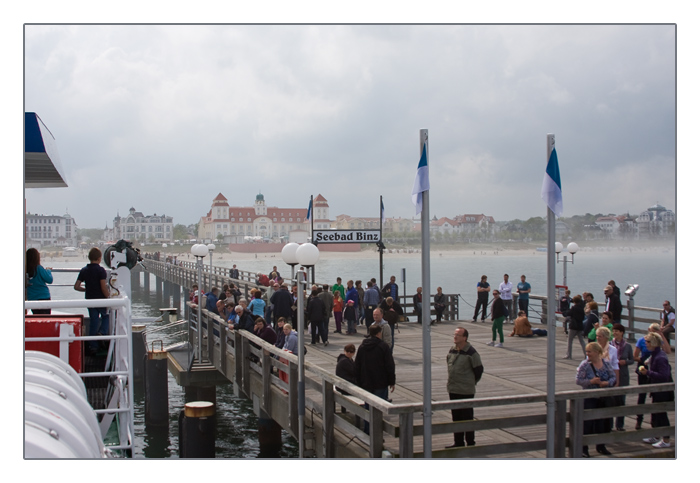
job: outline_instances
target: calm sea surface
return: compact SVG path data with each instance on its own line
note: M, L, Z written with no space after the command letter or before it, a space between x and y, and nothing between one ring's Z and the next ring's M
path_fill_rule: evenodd
M568 284L573 294L588 291L594 293L596 300L604 300L603 288L612 278L623 290L630 282L641 286L634 300L638 306L659 307L666 298L676 305L676 263L674 250L625 251L614 249L609 251L582 251L576 255L574 264L567 264ZM537 252L515 255L500 255L493 252L479 252L470 256L458 256L447 251L433 250L431 258L431 292L441 285L444 292L461 294L460 311L462 319L469 317L476 298L476 284L482 275L487 275L492 286L501 282L504 273L508 273L514 286L525 273L535 295L546 295L546 258L544 253ZM297 442L283 430L283 450L277 455L260 455L257 432L257 419L248 400L234 397L231 384L217 387L217 458L298 457ZM136 435L135 456L149 458L178 458L178 415L185 402L184 389L177 385L173 377L169 374L170 425L167 429L157 430L145 427L143 419L143 390L138 386L135 391L136 415L135 427ZM373 277L379 279L379 259L377 253L361 259L324 258L323 251L316 268L316 281L334 283L339 275L345 284L348 279L366 281ZM384 280L386 284L392 274L396 276L402 293L401 269L406 268L406 294L412 295L421 283L421 260L418 254L412 256L384 254ZM151 290L148 294L139 288L133 288L133 317L158 317L165 302L156 299L155 284L151 284ZM279 255L261 254L257 259L238 262L238 267L244 270L269 272L275 264L284 277L291 275L291 268L284 263ZM81 297L72 287L77 275L56 273L54 284L69 284L69 287L53 286L51 290L53 300ZM50 267L82 267L87 261L57 262L45 259L42 265ZM178 341L179 337L160 332L157 337L167 344ZM563 264L557 264L557 283L562 284ZM213 264L229 268L232 263L214 258Z

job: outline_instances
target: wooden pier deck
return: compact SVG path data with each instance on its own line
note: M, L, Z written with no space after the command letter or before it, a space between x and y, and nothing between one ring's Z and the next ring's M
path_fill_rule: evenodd
M546 397L547 337L508 337L513 325L505 325L505 348L486 346L491 339L491 323L452 320L431 326L432 449L434 458L501 458L538 459L546 457ZM360 346L364 330L352 336L330 333L328 346L310 344L310 335L303 336L309 353L305 356L305 453L309 456L339 458L393 457L418 458L423 456L422 383L422 325L413 322L399 324L395 337L394 357L396 364L397 385L388 403L335 376L336 359L348 341ZM606 443L613 455L605 457L591 450L592 458L671 458L675 456L676 403L651 403L649 396L644 405L637 405L637 393L643 392L632 373L630 388L584 391L575 384L575 372L583 356L579 343L574 341L574 360L563 360L567 343L562 328L558 327L556 333L555 457L580 457L582 444ZM297 357L271 346L246 331L230 331L218 316L202 309L202 360L196 371L188 372L181 355L171 355L169 366L179 384L188 385L211 385L213 380L233 382L235 391L252 400L257 413L274 420L298 439L298 404L297 385L299 370ZM453 343L453 331L463 325L469 332L469 340L480 354L485 368L475 399L450 402L446 389L446 355ZM604 435L582 435L583 420L623 414L626 418L626 432L614 432ZM650 426L650 413L667 411L672 424L663 435L671 434L671 449L656 449L642 442L642 438L663 436ZM188 286L193 278L191 267L174 267L148 261L156 279L183 287ZM625 407L583 410L583 400L597 392L613 395L627 394ZM452 441L452 431L476 430L476 447L445 449ZM475 421L452 423L450 408L475 407ZM629 334L639 337L645 330L637 325L655 320L623 315ZM190 343L196 346L197 325L196 312L186 305ZM675 390L675 384L644 386L645 392ZM536 318L530 319L534 327L542 327L538 322L547 311L543 303ZM645 414L642 430L635 430L636 414ZM675 381L676 352L669 356ZM363 419L370 422L370 434L362 432ZM351 393L351 397L344 396L333 389L339 387ZM362 401L369 403L369 411L361 406ZM259 362L250 361L250 354L258 357Z
M491 325L488 319L486 323L466 321L452 321L431 325L432 398L435 402L449 400L447 392L446 354L453 345L453 334L456 327L465 327L469 332L469 341L480 354L485 370L483 377L477 386L476 398L497 398L530 394L546 395L547 337L508 337L513 325L504 325L505 341L503 349L485 345L491 341ZM395 335L394 357L396 366L397 385L390 397L394 404L423 402L422 326L416 323L399 324L399 331ZM556 392L581 390L575 383L576 368L584 358L578 341L574 342L572 360L564 360L567 342L563 329L558 327L556 337ZM307 333L305 339L309 350L306 361L334 373L337 358L346 343L353 343L358 347L364 337L360 328L358 335L330 334L328 346L310 344L310 337ZM545 428L540 426L480 431L476 432L477 446L540 439L545 438ZM675 457L675 441L673 437L671 450L651 450L650 445L642 442L643 435L638 441L607 444L613 456L605 457L591 450L591 456L600 458L671 457ZM541 415L545 410L543 402L495 408L496 412L507 410L510 416ZM434 453L453 443L451 434L433 434L432 446ZM545 458L544 449L503 455L510 458ZM475 408L475 420L493 417L494 407ZM434 411L432 423L451 422L450 411ZM625 421L626 432L633 432L637 418L631 414ZM398 453L398 442L386 438L385 442L392 452ZM675 351L669 355L674 378L676 365ZM415 437L415 451L421 451L423 442L421 437ZM627 405L636 404L637 394L627 396ZM645 414L643 429L650 428L650 414ZM636 385L636 378L632 368L631 385ZM669 413L671 424L675 425L675 414ZM544 328L538 324L533 324L533 328Z

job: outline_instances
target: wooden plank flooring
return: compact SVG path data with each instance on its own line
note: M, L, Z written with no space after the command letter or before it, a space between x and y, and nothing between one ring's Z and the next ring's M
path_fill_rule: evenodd
M452 346L454 329L460 325L468 329L470 342L480 354L486 372L477 387L477 398L534 394L546 394L547 381L546 376L547 337L520 338L508 336L513 326L509 324L504 326L505 339L504 348L486 346L491 339L491 324L487 319L486 323L466 321L451 321L431 326L431 354L432 400L449 400L446 388L446 354ZM396 365L397 385L390 397L394 403L422 402L423 385L422 352L422 327L416 323L401 323L395 335L394 357ZM352 342L358 348L366 331L361 327L355 335L329 334L329 345L310 345L310 335L305 334L305 343L309 349L307 361L334 373L336 361L345 344ZM556 335L556 364L555 371L556 391L578 390L575 380L576 369L584 357L578 341L574 341L572 360L563 360L566 349L566 336L560 326ZM543 426L477 432L477 445L545 438ZM650 446L640 441L639 443L620 443L608 446L613 453L612 458L626 457L653 456ZM544 414L543 404L529 404L508 407L509 415ZM437 450L452 443L452 435L433 435L433 449ZM494 417L493 411L505 410L506 407L494 408L476 408L475 419ZM511 458L544 458L544 450L504 455ZM433 414L433 423L451 421L449 411L438 411ZM625 426L628 431L634 431L635 419L628 416ZM674 351L669 357L675 378L676 357ZM415 451L422 450L422 441L417 437L414 444ZM386 444L392 449L398 451L398 445L394 448L391 438L386 438ZM649 428L650 415L645 415L644 429ZM627 404L636 404L636 397L628 397ZM636 376L632 373L631 384L636 386ZM671 423L675 425L675 415L669 414ZM542 328L541 324L533 323L533 327ZM675 437L671 445L675 450ZM331 332L335 324L331 321ZM599 457L593 450L592 456Z

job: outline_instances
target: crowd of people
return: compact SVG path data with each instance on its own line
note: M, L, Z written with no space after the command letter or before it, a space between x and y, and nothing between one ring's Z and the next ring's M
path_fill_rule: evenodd
M399 300L399 289L394 276L381 288L373 278L364 285L360 280L349 280L344 284L339 276L335 285L313 285L304 305L304 328L297 327L297 287L287 285L274 266L269 274L257 273L257 285L244 294L235 281L205 292L195 284L190 293L190 301L197 304L202 297L205 309L225 320L230 330L246 330L274 346L298 355L300 330L310 329L311 344L328 345L330 322L334 322L334 334L357 335L357 327L366 326L366 336L357 349L353 343L346 344L337 360L336 375L387 401L394 389L396 378L393 353L396 328L405 314ZM632 367L640 385L673 381L667 355L672 351L667 338L676 331L676 313L669 301L664 301L658 323L651 324L646 335L634 344L625 341L619 288L611 279L603 290L604 299L600 306L591 292L572 296L568 289L559 300L559 310L565 318L564 331L568 335L565 359L572 359L573 340L579 340L583 359L576 371L575 383L585 389L629 386ZM523 274L515 288L518 304L516 317L512 283L506 273L498 287L492 290L485 274L477 284L477 300L473 318L475 324L480 313L484 323L489 305L492 325L492 340L487 346L503 347L504 338L503 324L513 323L511 337L547 337L547 330L533 328L528 319L530 285ZM447 354L447 388L450 399L472 399L484 370L479 353L468 341L468 330L458 326L454 332L454 344ZM106 271L100 266L101 252L96 247L89 252L89 264L79 273L74 290L86 292L86 298L109 298ZM39 252L30 248L26 255L26 300L51 300L47 284L52 284L51 270L42 267ZM625 431L624 417L584 421L584 434ZM90 335L105 334L109 331L106 309L90 309ZM625 395L589 397L583 402L586 409L625 405ZM439 286L432 300L438 323L448 302ZM456 432L452 448L475 444L474 432ZM656 448L670 447L670 436L660 430L658 436L643 439ZM662 428L670 426L667 413L659 412L651 415L651 427ZM420 323L423 307L423 292L419 286L413 298L413 309ZM473 408L452 409L453 421L473 420ZM650 393L653 402L673 401L674 391ZM595 450L604 455L611 454L605 444L597 444ZM230 271L231 278L237 281L239 272L234 264ZM641 429L644 415L638 415L635 429ZM638 404L645 404L647 393L639 393ZM588 448L584 447L582 457L591 457Z

